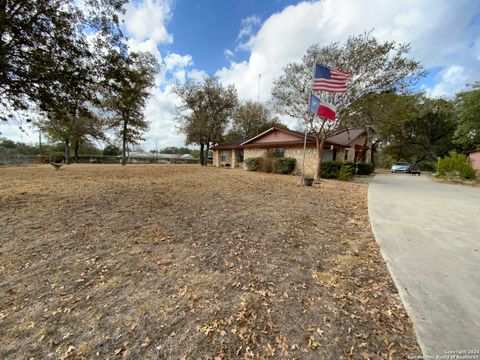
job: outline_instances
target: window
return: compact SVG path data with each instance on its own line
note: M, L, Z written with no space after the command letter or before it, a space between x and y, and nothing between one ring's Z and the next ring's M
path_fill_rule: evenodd
M220 158L222 162L226 162L227 160L227 151L221 151L220 154Z
M345 149L344 154L344 161L347 161L349 156L349 150L347 149Z
M273 157L275 158L284 157L285 149L283 148L273 148L267 150L267 157Z
M236 151L236 162L238 163L242 163L244 160L244 152L243 150L240 150Z

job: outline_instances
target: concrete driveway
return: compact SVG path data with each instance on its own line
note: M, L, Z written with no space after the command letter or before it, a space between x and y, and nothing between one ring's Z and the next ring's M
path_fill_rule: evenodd
M423 175L419 177L406 174L382 174L376 176L370 184L368 201L370 219L374 234L407 310L413 322L419 343L426 358L442 355L456 355L448 351L473 351L473 353L463 353L474 357L457 357L463 359L480 359L480 188L457 185L441 184L428 179Z

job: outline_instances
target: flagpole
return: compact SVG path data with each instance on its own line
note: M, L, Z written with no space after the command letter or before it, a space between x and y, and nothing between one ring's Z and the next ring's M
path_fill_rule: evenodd
M308 130L308 123L306 122L305 132L304 137L304 145L302 161L302 166L301 179L301 183L303 186L304 182L304 167L306 151L307 132Z
M306 121L306 124L304 138L304 146L302 160L301 182L302 185L304 185L304 167L306 152L307 133L308 131L308 121ZM309 109L310 109L313 90L313 80L315 77L316 63L316 59L314 59L313 66L313 76L311 82L311 89L309 99L309 103L308 105Z

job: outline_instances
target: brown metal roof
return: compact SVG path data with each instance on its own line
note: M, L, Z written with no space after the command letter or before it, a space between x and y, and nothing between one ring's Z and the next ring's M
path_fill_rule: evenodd
M212 147L212 149L217 149L228 148L226 149L236 148L246 140L244 139L242 140L237 140L231 141Z
M340 132L334 135L327 138L327 141L332 144L342 145L343 146L347 146L365 132L363 129L359 128L352 128Z

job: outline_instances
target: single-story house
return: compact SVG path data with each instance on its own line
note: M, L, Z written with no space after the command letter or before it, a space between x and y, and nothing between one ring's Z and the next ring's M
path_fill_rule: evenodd
M480 150L472 150L468 152L468 156L471 162L474 169L478 172L480 172Z
M264 132L249 139L220 144L212 148L213 152L213 163L215 167L228 166L235 168L245 168L244 160L253 157L260 157L266 154L267 150L273 150L281 156L295 158L296 160L296 166L295 173L300 173L302 161L304 142L304 133L276 127L272 127ZM324 151L322 157L323 161L334 160L360 162L369 162L371 158L370 153L371 150L366 141L367 137L365 130L358 128L351 128L332 135L327 138L324 145ZM316 169L317 159L316 140L314 135L308 134L307 138L305 160L305 173L308 175L313 175Z

